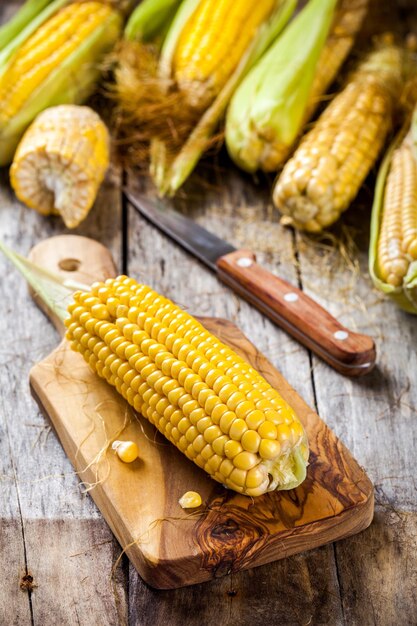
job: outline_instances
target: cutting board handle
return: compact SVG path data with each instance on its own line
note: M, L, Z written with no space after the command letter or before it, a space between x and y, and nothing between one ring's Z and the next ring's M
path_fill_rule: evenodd
M109 250L100 243L90 238L74 235L61 235L46 239L33 247L29 254L29 259L38 265L52 272L58 273L66 278L88 285L98 280L104 280L117 274L116 266ZM38 305L50 319L62 337L66 331L62 322L46 304L31 290L32 296Z

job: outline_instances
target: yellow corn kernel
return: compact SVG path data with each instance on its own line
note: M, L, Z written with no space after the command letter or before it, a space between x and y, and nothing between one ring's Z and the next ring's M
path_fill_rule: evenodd
M46 110L40 114L26 132L17 149L10 172L12 186L18 198L28 206L43 214L59 213L68 228L74 228L86 217L95 200L99 188L109 164L109 135L106 127L97 114L91 108L74 105L63 105ZM109 312L102 302L95 304L94 318L104 320L109 320Z
M182 497L178 500L180 505L183 509L196 508L202 505L202 500L201 495L197 492L193 491L189 491L184 493Z
M116 453L120 460L126 463L130 463L134 461L138 458L139 454L138 446L135 442L131 441L121 441L117 440L112 443L112 448Z

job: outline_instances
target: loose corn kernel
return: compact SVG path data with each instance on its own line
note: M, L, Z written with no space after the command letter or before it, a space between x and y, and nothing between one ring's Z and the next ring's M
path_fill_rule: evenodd
M134 461L138 458L139 454L138 446L135 442L131 441L121 441L117 440L112 443L112 448L116 453L120 460L126 463L130 463Z
M197 492L193 491L185 492L178 502L183 509L194 508L201 507L202 501L201 495Z

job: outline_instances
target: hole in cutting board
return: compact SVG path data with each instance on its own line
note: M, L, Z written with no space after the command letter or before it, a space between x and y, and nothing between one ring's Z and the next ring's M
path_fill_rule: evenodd
M81 261L77 259L69 258L65 258L67 259L62 259L58 264L59 268L65 271L71 272L76 271L78 270L81 264Z

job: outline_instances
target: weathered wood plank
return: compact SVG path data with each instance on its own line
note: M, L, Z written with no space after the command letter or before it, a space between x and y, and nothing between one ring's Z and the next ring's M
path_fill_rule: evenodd
M369 530L335 545L345 619L350 624L376 624L413 623L417 614L417 599L415 593L415 572L417 567L416 534L417 488L414 475L414 464L417 435L414 425L417 412L417 391L415 386L417 327L415 318L402 312L389 300L373 289L367 273L367 253L372 185L371 179L367 188L344 218L344 227L337 226L333 232L339 237L354 239L356 265L346 262L336 250L321 253L311 239L297 235L301 278L304 289L351 328L374 335L377 345L377 366L374 372L359 380L344 378L314 358L312 371L318 410L322 417L337 433L368 473L375 484L377 508L375 522Z
M95 623L104 626L126 625L127 606L125 570L122 566L114 573L112 568L120 553L120 549L116 543L108 526L102 519L66 519L48 520L30 520L25 523L28 562L34 585L32 596L34 623L44 625L63 624L70 626L90 626Z
M251 570L192 587L169 591L157 591L143 584L132 567L130 571L129 592L129 625L134 626L151 626L162 624L173 626L194 626L218 624L225 626L261 626L266 623L287 626L297 626L311 624L328 624L332 626L340 626L344 624L340 601L338 583L332 546L325 546L316 550Z
M346 622L349 626L365 626L372 625L391 626L395 624L414 626L417 620L416 586L417 576L417 514L401 511L388 507L381 507L375 514L374 522L364 533L336 543L336 552L343 602L343 609Z
M12 601L4 601L2 608L5 613L3 623L14 623L15 615L22 614L22 604L33 611L33 623L55 624L58 608L62 623L77 623L74 605L79 589L79 581L83 578L98 582L95 587L84 587L91 592L80 599L85 624L91 614L102 624L122 623L126 612L124 564L118 575L119 606L106 578L111 576L111 567L121 550L91 499L81 494L76 476L58 441L29 393L28 374L32 365L50 352L59 343L58 335L30 298L26 284L3 257L0 257L2 313L0 320L2 367L0 371L1 387L2 427L5 436L2 440L2 479L0 487L0 516L14 538L5 544L1 557L4 571L8 571L7 563L15 564L19 573L30 573L36 582L38 578L48 578L48 585L39 584L27 598L17 586ZM0 175L0 230L4 242L24 254L42 238L66 232L59 218L45 218L19 204L8 187L7 173L4 169ZM117 264L121 265L121 216L118 177L113 174L108 176L95 206L87 219L75 232L99 239L112 250ZM78 576L69 559L71 549L90 545L98 535L109 542L107 549L83 560L83 576ZM14 572L4 581L10 591L15 584ZM46 536L52 548L48 550ZM56 518L60 523L48 522Z

